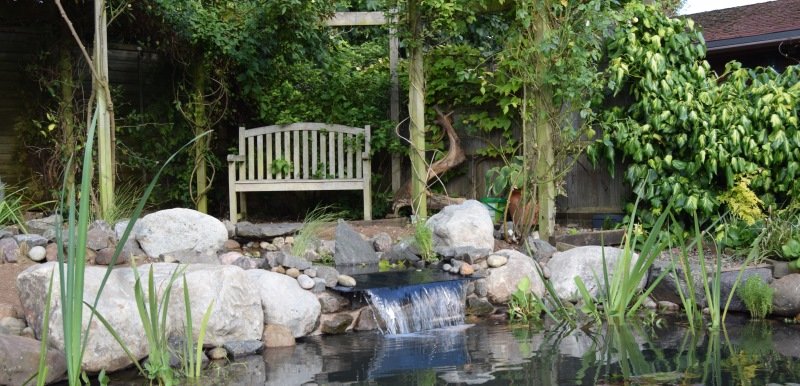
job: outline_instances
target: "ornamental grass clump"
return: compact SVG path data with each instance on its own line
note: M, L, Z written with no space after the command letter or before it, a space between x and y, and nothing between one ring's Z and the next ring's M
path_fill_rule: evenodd
M744 303L752 318L758 320L764 319L772 310L772 303L774 291L760 276L754 275L748 278L738 292L738 295Z

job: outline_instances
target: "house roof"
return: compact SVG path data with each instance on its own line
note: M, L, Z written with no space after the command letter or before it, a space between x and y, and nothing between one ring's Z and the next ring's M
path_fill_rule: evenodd
M702 27L704 37L710 50L715 47L759 43L800 38L800 0L776 0L766 2L687 15Z

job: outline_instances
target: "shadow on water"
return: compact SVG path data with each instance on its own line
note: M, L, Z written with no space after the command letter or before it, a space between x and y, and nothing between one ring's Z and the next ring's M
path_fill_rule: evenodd
M668 320L660 326L652 327L633 324L622 326L601 326L572 330L562 327L542 329L526 325L518 326L486 322L408 334L385 336L375 331L335 336L307 337L292 348L268 349L260 356L255 356L207 371L203 385L301 385L305 384L412 385L476 384L493 385L749 385L784 384L800 381L800 326L769 322L755 323L729 316L728 329L718 332L691 332L678 321Z

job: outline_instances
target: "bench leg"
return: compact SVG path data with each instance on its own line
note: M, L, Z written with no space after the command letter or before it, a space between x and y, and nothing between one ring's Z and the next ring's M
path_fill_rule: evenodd
M237 193L231 189L229 193L229 212L230 220L232 224L236 224L238 220L237 201Z
M239 192L239 205L241 209L241 218L243 219L246 217L247 213L247 208L246 193L244 192Z
M363 192L364 220L368 221L373 219L372 218L371 213L372 208L371 193L371 189L367 188L365 188Z

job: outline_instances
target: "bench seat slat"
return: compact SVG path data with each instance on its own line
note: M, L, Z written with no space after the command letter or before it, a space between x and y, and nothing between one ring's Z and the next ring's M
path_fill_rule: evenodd
M266 181L242 181L235 184L235 191L240 192L273 191L291 191L332 190L363 190L365 181L353 179L349 180L345 179L325 179L321 180L284 180L279 183L274 180L268 183Z

